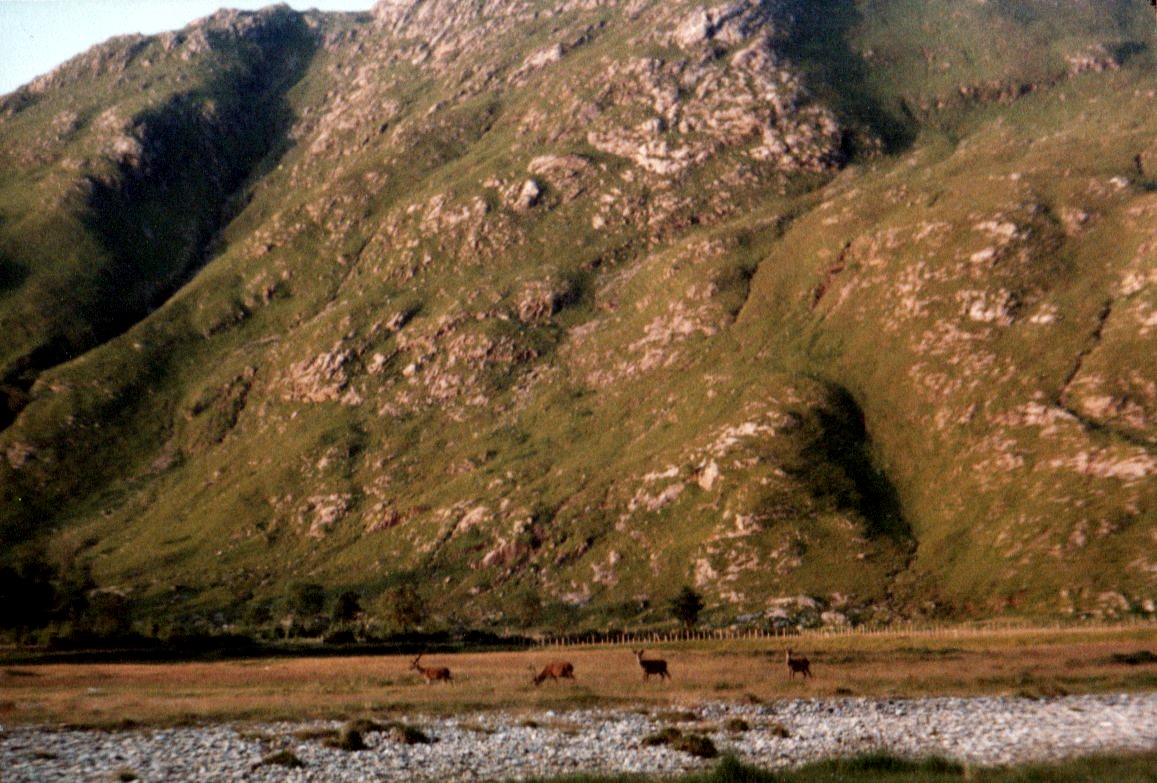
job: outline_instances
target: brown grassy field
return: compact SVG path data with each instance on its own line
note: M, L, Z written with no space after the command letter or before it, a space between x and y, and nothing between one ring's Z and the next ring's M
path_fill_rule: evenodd
M1151 628L1065 632L1024 631L952 636L904 634L864 637L798 637L790 645L811 660L813 679L789 678L783 659L785 642L742 640L670 644L647 652L670 661L671 680L643 682L642 673L629 648L612 646L427 656L423 664L450 667L454 683L426 684L404 656L265 659L202 663L20 665L0 669L0 723L62 724L87 726L166 725L220 721L346 719L368 715L449 714L480 710L535 711L603 706L675 710L712 700L761 702L780 699L853 696L884 697L984 694L1040 696L1107 691L1157 690L1157 665L1147 653L1157 652L1157 633ZM531 669L560 658L574 663L576 680L531 685ZM1120 656L1141 657L1141 663L1126 663Z

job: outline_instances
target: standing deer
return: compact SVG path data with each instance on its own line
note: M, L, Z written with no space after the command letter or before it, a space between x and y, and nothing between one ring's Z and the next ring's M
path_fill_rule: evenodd
M800 672L805 678L812 677L809 660L805 657L793 657L792 650L789 648L786 653L786 663L789 673L789 678L793 678L795 673Z
M670 675L667 668L667 661L662 659L643 659L643 650L633 651L639 663L643 670L643 678L646 682L652 674L660 675L660 679L670 679Z
M561 678L574 680L574 669L572 663L565 661L556 661L550 663L539 673L533 677L532 681L535 686L539 685L548 678L555 681ZM530 666L532 674L536 669L532 666Z
M419 664L421 654L412 661L411 669L417 671L424 677L427 684L437 681L441 681L452 682L450 669L445 667L424 667Z

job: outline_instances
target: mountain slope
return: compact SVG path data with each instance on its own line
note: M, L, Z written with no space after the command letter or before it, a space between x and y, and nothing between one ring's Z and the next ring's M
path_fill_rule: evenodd
M0 187L0 320L8 416L0 440L0 532L11 551L40 546L91 565L98 582L132 597L141 618L269 616L295 581L356 590L383 616L401 588L417 586L434 624L651 622L682 583L697 586L720 622L744 613L789 622L889 619L898 615L1153 611L1157 389L1152 356L1157 210L1151 18L1133 3L752 2L748 3L383 1L368 15L222 12L176 34L109 42L3 100Z

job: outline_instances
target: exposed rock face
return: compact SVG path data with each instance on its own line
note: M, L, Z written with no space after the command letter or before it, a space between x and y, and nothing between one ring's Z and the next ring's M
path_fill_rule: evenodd
M542 186L535 179L530 179L525 181L519 190L517 195L513 200L513 208L517 211L524 211L529 209L538 204L543 192Z
M651 174L669 176L706 162L722 148L740 147L752 158L784 171L819 170L838 164L841 131L832 112L820 106L808 106L803 89L791 71L777 67L769 36L764 34L725 63L690 64L686 62L666 63L655 60L634 60L608 68L608 86L595 99L604 106L586 137L596 149L630 159ZM651 116L633 127L625 126L627 116Z
M308 524L308 537L316 539L324 538L331 528L343 518L349 511L353 499L348 493L309 497L300 513L301 522Z
M285 381L286 399L308 402L340 401L349 383L349 373L347 366L353 357L353 352L338 343L332 350L292 365L289 369L289 374Z

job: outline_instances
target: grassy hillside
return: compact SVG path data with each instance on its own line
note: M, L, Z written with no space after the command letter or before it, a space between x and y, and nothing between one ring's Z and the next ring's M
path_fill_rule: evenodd
M405 595L427 626L641 624L666 619L666 601L685 583L705 594L708 620L814 624L922 615L1153 613L1157 391L1152 353L1157 213L1152 18L1138 3L773 2L705 9L693 3L437 3L380 3L373 14L221 13L176 34L106 43L0 104L0 320L0 365L9 412L0 435L0 543L14 555L90 569L96 584L130 599L138 617L213 625L284 618L295 584L357 591L370 615L389 625Z

